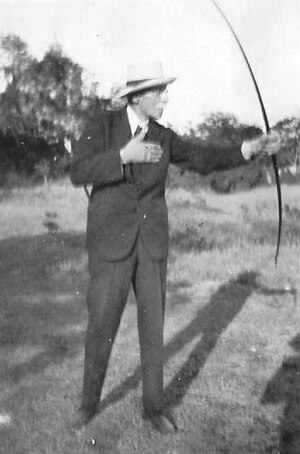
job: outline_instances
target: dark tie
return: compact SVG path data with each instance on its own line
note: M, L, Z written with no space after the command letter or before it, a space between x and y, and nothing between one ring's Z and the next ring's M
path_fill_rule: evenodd
M138 125L133 136L134 137L135 137L142 131L142 127L139 125Z
M135 174L137 171L137 164L130 163L125 165L125 174L127 181L131 182L129 183L134 183L135 179ZM133 137L136 137L142 131L142 127L139 125L138 125L133 135Z

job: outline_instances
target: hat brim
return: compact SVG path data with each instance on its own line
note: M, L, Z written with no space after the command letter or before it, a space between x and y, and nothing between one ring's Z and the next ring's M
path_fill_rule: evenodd
M172 83L177 79L173 77L168 77L170 78L164 78L152 79L147 81L137 82L134 84L128 85L123 88L120 89L116 96L116 98L122 98L134 93L148 89L164 85L168 85Z

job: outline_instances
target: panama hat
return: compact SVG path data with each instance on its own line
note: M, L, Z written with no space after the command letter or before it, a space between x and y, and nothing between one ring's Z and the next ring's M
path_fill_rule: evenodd
M155 87L170 84L177 79L173 77L166 78L164 75L161 62L150 62L141 64L130 65L127 70L127 79L126 86L120 89L117 95L118 99L134 93Z

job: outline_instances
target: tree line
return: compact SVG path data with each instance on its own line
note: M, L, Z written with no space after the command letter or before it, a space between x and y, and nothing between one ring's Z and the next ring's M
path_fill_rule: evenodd
M67 141L79 136L85 122L96 108L110 109L118 107L109 100L97 97L97 83L86 81L84 68L66 56L60 46L52 46L39 61L30 54L27 44L14 34L0 37L0 76L6 85L0 96L0 185L5 185L12 175L18 181L22 175L41 178L58 177L68 172L70 155L65 145ZM253 137L262 131L254 125L241 124L233 114L219 112L210 114L195 126L189 126L185 136L190 140L196 141L205 139L218 143L236 144L247 138ZM284 167L293 163L299 165L300 118L287 118L274 125L283 138L284 151L279 158L279 166ZM221 177L213 177L211 185L214 189L227 191L223 184L217 185ZM251 185L259 184L258 166L253 172ZM269 166L266 161L259 166Z

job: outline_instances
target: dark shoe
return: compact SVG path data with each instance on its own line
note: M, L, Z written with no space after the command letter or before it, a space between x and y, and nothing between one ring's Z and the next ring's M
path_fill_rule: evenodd
M168 434L176 432L178 429L174 416L169 412L165 412L156 414L147 414L146 411L143 415L143 419L148 420L156 431L160 432L162 434Z
M97 413L97 408L89 409L84 408L80 407L74 421L72 425L75 430L79 430L85 426L94 418Z

